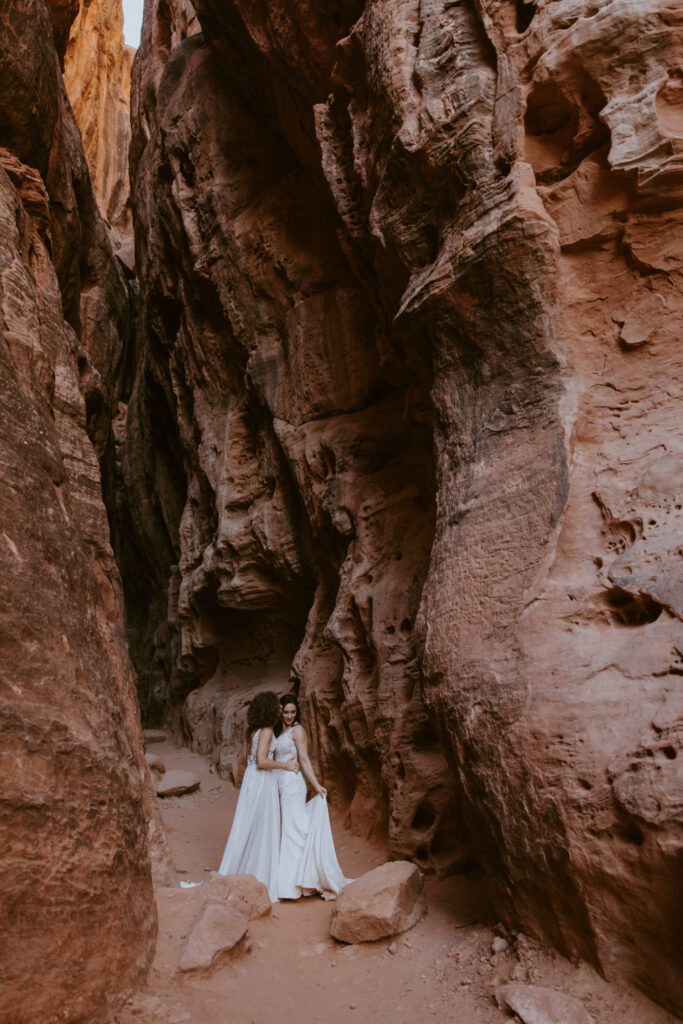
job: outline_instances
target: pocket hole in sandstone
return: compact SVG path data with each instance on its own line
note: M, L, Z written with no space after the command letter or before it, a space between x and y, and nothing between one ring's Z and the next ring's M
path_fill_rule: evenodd
M645 836L639 826L633 822L629 822L618 831L621 838L630 843L637 846L643 845Z
M405 618L401 623L400 630L405 633L409 633L412 628L412 623L409 618Z
M661 748L662 752L667 759L673 760L677 758L677 753L676 749L672 746L666 746Z
M582 789L588 790L592 790L592 786L590 782L585 779L579 777L578 782Z
M417 725L413 733L412 741L415 749L421 752L441 752L441 744L438 736L428 719L425 719Z
M633 594L615 585L607 591L607 600L612 609L614 620L621 625L632 626L644 625L656 621L662 612L662 605L655 601L650 595L642 593Z
M395 633L395 628L393 625L389 625L386 629L387 634L392 635Z
M412 829L423 832L429 830L433 825L436 819L436 815L429 805L424 803L419 805L416 811L411 824Z
M527 0L517 0L516 5L516 29L519 34L523 33L530 25L537 11L537 5L533 2L527 2Z

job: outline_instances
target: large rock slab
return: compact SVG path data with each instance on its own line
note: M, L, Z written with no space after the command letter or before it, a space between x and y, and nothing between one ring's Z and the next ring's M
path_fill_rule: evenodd
M417 923L427 910L426 897L424 893L424 877L419 869L411 863L398 861L381 865L347 885L338 896L334 906L330 930L333 937L342 941L351 943L371 941L395 935L407 930Z

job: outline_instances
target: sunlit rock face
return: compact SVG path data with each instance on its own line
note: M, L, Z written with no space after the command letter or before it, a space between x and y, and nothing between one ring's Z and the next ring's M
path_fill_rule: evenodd
M125 643L120 580L110 544L97 455L106 449L118 365L127 344L128 292L96 207L79 135L64 92L48 6L39 0L0 4L0 120L3 128L0 167L0 727L2 870L0 874L0 927L3 936L1 1022L103 1021L142 979L153 950L156 927L149 848L159 848L161 833L144 765L134 679Z
M676 19L668 4L407 1L261 6L198 0L196 25L187 5L149 4L134 76L132 151L137 242L147 336L136 388L149 390L183 458L160 475L154 508L133 506L140 537L153 516L167 524L168 615L142 621L160 664L171 665L170 713L225 772L238 773L244 703L258 686L298 686L317 755L361 829L387 821L391 851L439 869L458 863L466 823L502 916L676 1006L683 1002L675 962L681 917L674 890L680 839L681 511L680 323L681 83L675 49ZM131 466L155 461L141 429L138 450L126 448ZM166 700L159 672L155 700Z
M65 84L79 128L98 206L109 227L113 245L130 270L134 269L128 164L130 133L130 75L135 49L124 44L122 0L93 0L80 8L72 25L64 65Z

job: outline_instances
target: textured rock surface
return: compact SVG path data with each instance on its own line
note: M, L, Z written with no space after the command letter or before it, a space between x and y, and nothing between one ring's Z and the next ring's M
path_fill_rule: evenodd
M164 417L176 417L187 494L178 486L160 508L177 530L169 596L170 614L139 647L161 650L171 662L171 705L178 707L190 689L182 720L194 747L212 755L223 772L239 777L243 747L244 706L256 686L287 687L291 670L304 701L317 761L349 808L356 829L389 833L395 854L419 853L425 863L443 867L455 860L452 796L445 761L420 699L413 628L433 530L431 427L424 368L417 357L410 367L393 351L373 303L336 240L339 224L321 181L315 190L283 137L266 130L261 112L222 85L215 57L198 35L178 43L164 71L153 43L163 27L162 12L150 10L134 72L135 133L132 146L139 263L145 294L145 325L150 337L139 379L142 390L153 376ZM131 509L138 535L155 524L143 521L149 501ZM151 462L148 448L128 446L126 460Z
M115 250L119 250L132 240L132 224L128 167L128 155L130 136L130 75L135 49L124 44L122 0L92 0L81 6L73 23L64 62L64 81L80 131L94 189L100 210L109 225Z
M345 886L336 899L330 929L332 936L338 940L351 943L372 941L396 935L413 927L427 911L427 905L424 890L424 877L416 865L403 861L399 861L381 865Z
M593 1024L593 1019L578 1000L561 992L533 985L527 985L520 983L510 983L503 986L496 995L500 1006L511 1010L526 1024Z
M213 871L208 879L200 888L198 896L201 903L216 902L229 906L235 913L241 914L249 920L270 914L272 906L266 886L251 875L221 875Z
M679 549L681 456L680 251L681 147L680 17L665 0L551 3L384 0L339 4L329 16L315 4L261 6L198 0L199 36L188 5L149 3L134 78L132 165L145 323L121 455L130 528L120 564L135 600L128 604L146 706L181 724L194 747L211 754L223 773L239 774L244 704L257 686L298 685L316 756L359 830L387 821L392 852L438 869L457 863L465 818L503 917L680 1007L683 997L673 953L681 941L675 867L681 851L681 558ZM162 454L153 446L155 420L170 442Z
M161 797L171 797L193 792L200 787L200 780L196 774L190 771L178 770L172 770L164 773L162 778L157 781L155 787L157 795Z
M235 949L246 934L248 927L248 919L225 906L211 903L205 906L190 932L181 950L178 962L178 969L183 972L206 970L224 960L229 954L234 953Z
M156 875L169 877L163 835L144 764L134 680L125 644L120 583L109 540L97 454L105 449L118 364L126 343L128 294L97 210L78 133L64 90L59 63L77 4L0 3L0 118L3 148L0 152L0 575L0 760L2 764L0 922L3 936L1 1022L102 1021L140 981L151 958L156 930L149 848L153 849Z

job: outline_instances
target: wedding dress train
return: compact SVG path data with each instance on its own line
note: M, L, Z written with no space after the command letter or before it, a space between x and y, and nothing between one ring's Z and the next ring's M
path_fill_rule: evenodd
M237 874L251 874L266 885L272 902L277 902L279 882L278 876L280 837L280 811L276 776L299 777L288 771L263 771L256 766L256 753L260 729L254 735L232 825L219 870L220 875Z

